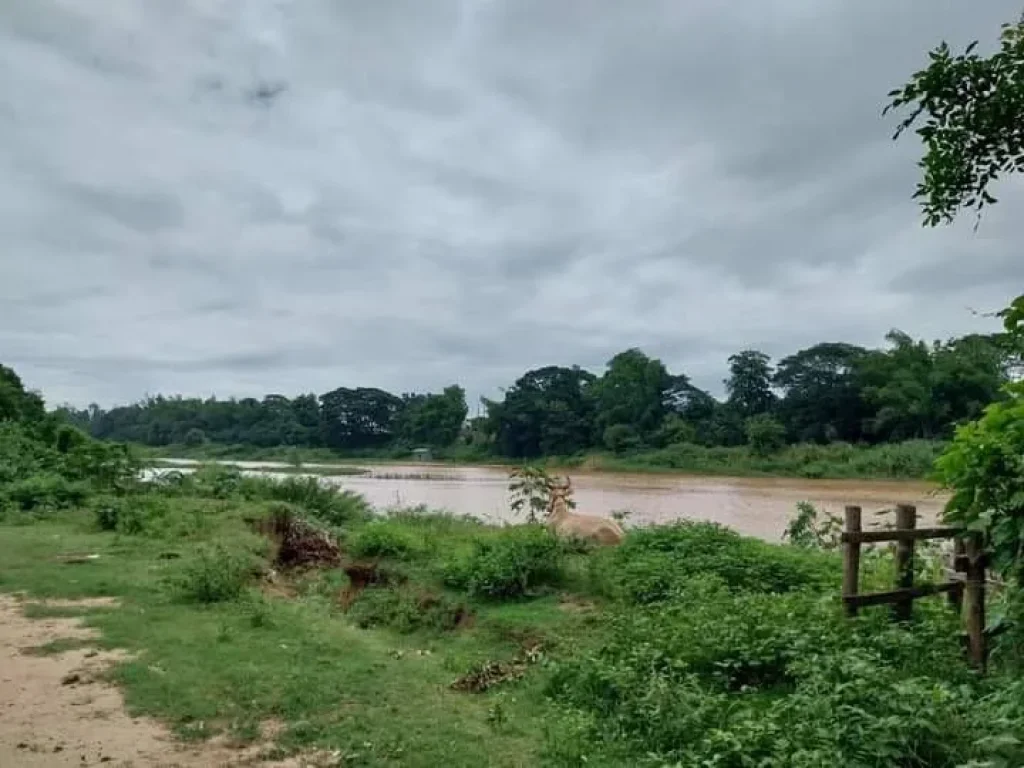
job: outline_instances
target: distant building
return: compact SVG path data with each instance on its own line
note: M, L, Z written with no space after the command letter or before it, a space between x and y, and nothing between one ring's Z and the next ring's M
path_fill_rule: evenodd
M421 447L419 448L413 449L412 453L415 460L420 461L431 461L433 457L431 449L427 447Z

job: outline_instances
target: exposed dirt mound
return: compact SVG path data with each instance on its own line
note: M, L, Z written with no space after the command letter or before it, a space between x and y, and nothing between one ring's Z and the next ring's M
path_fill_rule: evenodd
M289 508L274 509L266 519L257 522L257 529L272 539L276 545L275 563L282 568L292 568L318 566L334 567L341 563L341 551L337 541L329 532L298 516Z
M341 565L349 580L349 585L339 592L338 603L346 612L358 597L367 587L392 585L403 580L400 576L389 570L384 568L376 561L357 561Z

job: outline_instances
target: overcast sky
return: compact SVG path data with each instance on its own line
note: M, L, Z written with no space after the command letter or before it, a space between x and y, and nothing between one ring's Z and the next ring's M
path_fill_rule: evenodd
M944 38L959 46L977 37L994 43L1000 23L1020 14L1021 0L636 0L2 0L0 24L0 357L52 403L131 402L149 392L253 396L369 385L400 392L463 383L472 398L494 394L532 366L575 363L598 369L619 350L636 345L718 394L729 353L751 346L779 356L824 339L878 345L890 327L931 338L996 327L971 313L998 309L1024 288L1022 195L1008 185L976 234L969 215L956 227L924 231L911 193L917 180L918 141L890 142L894 122L879 117L886 93L926 62L926 51Z

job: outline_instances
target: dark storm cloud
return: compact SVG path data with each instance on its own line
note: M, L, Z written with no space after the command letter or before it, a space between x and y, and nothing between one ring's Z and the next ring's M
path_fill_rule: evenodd
M918 176L915 143L891 144L892 121L879 116L887 92L925 62L925 51L944 37L959 46L976 37L993 41L1000 23L1018 15L1018 2L775 0L757 3L605 2L598 0L388 0L224 0L165 3L9 0L0 7L0 230L0 358L54 400L116 402L159 391L228 395L313 391L364 384L405 391L463 382L473 396L506 386L529 367L559 363L599 367L621 349L639 345L718 391L729 353L753 345L778 356L823 339L876 345L891 326L931 338L992 326L969 311L1000 307L1024 282L1015 184L976 234L968 221L940 231L923 231L911 195Z

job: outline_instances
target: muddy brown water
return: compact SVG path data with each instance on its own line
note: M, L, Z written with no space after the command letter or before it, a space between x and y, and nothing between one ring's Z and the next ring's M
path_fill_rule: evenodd
M630 510L626 525L660 524L680 519L709 520L724 524L742 533L774 541L779 540L799 501L808 501L820 509L841 515L845 504L863 507L866 527L875 520L873 513L893 508L898 503L916 504L924 524L935 520L946 498L932 485L919 482L855 480L810 480L787 478L735 478L656 474L635 474L573 471L571 475L578 513L604 515L619 510ZM512 521L508 495L508 467L434 465L430 464L385 465L361 464L365 475L321 476L321 482L361 493L377 508L424 506L493 522ZM229 462L248 472L285 478L281 462ZM186 470L198 462L179 460L172 463ZM314 475L319 465L305 464Z

